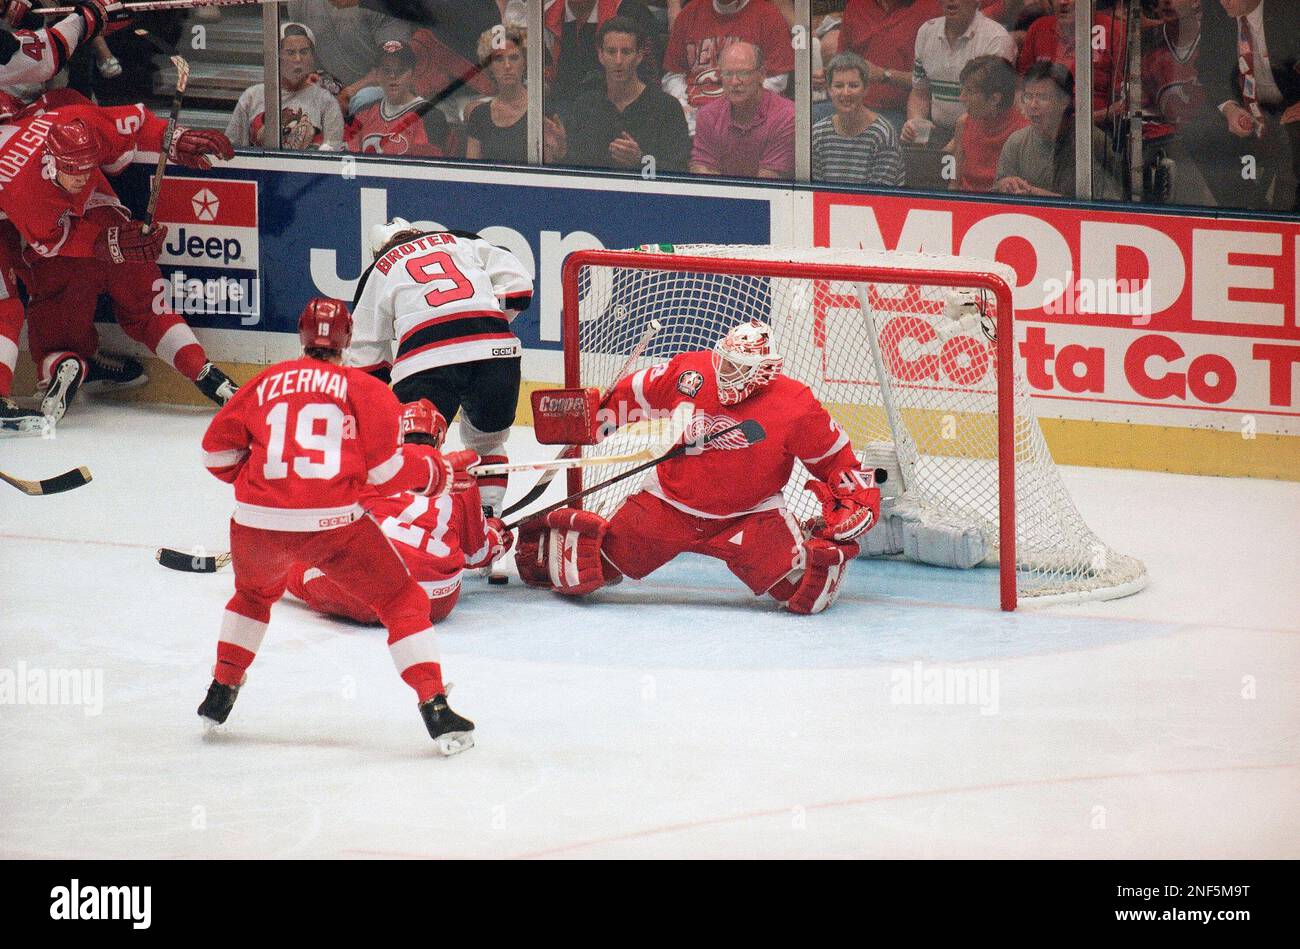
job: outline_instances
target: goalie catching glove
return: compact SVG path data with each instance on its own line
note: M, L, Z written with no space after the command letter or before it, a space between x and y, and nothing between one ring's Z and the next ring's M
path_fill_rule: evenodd
M117 264L130 263L155 263L161 254L168 230L165 224L156 224L148 233L144 233L144 225L142 221L131 220L105 228L95 240L93 251L95 258Z
M880 491L875 485L874 473L853 468L841 468L832 473L825 483L811 478L805 485L822 504L822 522L813 533L817 537L839 543L847 543L870 529L880 517Z

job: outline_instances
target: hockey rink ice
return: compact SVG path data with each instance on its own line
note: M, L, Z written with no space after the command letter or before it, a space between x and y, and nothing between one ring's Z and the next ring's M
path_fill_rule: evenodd
M0 484L0 674L30 685L0 696L0 856L13 858L434 857L1300 857L1300 484L1074 468L1062 472L1086 520L1109 545L1146 561L1152 584L1128 600L998 612L994 570L960 573L903 564L856 562L837 605L818 617L794 617L749 594L717 563L693 557L580 602L467 577L459 607L438 629L453 707L477 722L475 749L439 759L386 651L384 631L320 618L289 597L280 604L228 724L207 738L195 711L208 685L222 608L232 589L232 574L184 575L155 564L157 546L224 548L233 491L203 470L198 442L212 411L81 399L52 438L0 440L0 470L31 479L88 464L95 481L69 494L31 498ZM85 686L77 704L53 704L29 684L74 672ZM514 461L554 456L521 427L510 442Z

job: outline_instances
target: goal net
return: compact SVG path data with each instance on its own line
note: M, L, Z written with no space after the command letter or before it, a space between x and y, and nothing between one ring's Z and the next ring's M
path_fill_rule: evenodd
M900 557L950 567L999 565L1002 608L1030 602L1113 598L1134 592L1146 584L1144 564L1107 547L1083 522L1050 456L1014 355L1012 270L994 261L823 248L699 245L653 245L642 251L580 251L567 257L564 269L565 385L609 387L638 344L651 337L629 372L667 360L683 351L709 349L735 324L753 318L770 323L786 374L808 385L846 431L864 465L885 468L881 522L862 538L864 556ZM809 476L798 462L785 494L787 506L801 521L819 513L819 505L802 486ZM586 497L585 505L608 516L640 483L633 478ZM572 471L572 491L631 467L624 465ZM609 449L596 445L583 451L597 456Z

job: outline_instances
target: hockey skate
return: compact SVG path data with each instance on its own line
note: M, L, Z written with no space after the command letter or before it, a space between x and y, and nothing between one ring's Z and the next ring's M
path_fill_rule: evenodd
M239 691L239 686L228 686L220 683L214 679L210 685L205 698L198 708L197 714L206 720L210 727L223 724L227 720Z
M40 406L41 412L52 424L58 422L64 415L68 407L72 402L83 380L83 364L73 355L60 360L54 368L47 389Z
M221 370L215 364L208 362L203 368L195 380L195 384L205 396L219 406L224 406L233 396L238 389L237 385Z
M138 387L149 382L142 363L128 356L105 351L101 351L89 357L87 374L81 389L88 394L108 392Z
M20 408L8 396L0 396L0 435L42 435L49 429L50 423L42 413Z
M458 714L449 708L445 694L441 693L419 706L420 712L430 735L434 740L439 752L445 756L450 756L473 747L474 743L473 735L474 723Z

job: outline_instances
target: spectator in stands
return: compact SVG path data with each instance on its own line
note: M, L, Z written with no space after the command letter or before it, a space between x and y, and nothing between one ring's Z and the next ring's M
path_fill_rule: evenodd
M812 178L817 181L876 185L882 187L901 187L904 183L903 168L896 128L867 106L869 64L855 53L839 53L827 66L830 95L836 112L815 123L811 136Z
M760 48L765 71L762 81L769 90L780 93L785 91L789 75L795 67L789 25L769 0L695 0L684 6L671 31L663 64L663 88L683 105L690 130L694 134L697 111L705 104L725 97L725 81L720 78L720 53L729 42L742 40Z
M1028 122L1017 107L1017 93L1018 76L1010 64L1000 56L980 56L968 62L962 71L960 100L966 112L957 122L955 133L948 149L956 158L955 174L949 186L954 190L985 192L993 191L996 183L998 162L1004 145L1012 133L1026 126Z
M794 136L795 116L793 102L764 86L764 58L762 49L753 43L740 40L727 44L718 59L719 71L725 96L710 102L699 110L696 131L689 169L692 173L767 178L792 178L794 169ZM679 19L679 25L692 7L687 7ZM704 4L710 0L694 0Z
M1043 62L1032 65L1022 80L1021 106L1029 125L1011 133L1002 149L997 166L996 190L1007 194L1049 197L1075 197L1075 146L1073 98L1074 80L1070 72L1059 64ZM1119 200L1122 196L1118 183L1104 170L1108 149L1105 134L1094 126L1092 132L1093 174L1093 196L1098 199Z
M1218 202L1226 206L1300 211L1300 188L1295 187L1300 175L1300 27L1295 0L1202 0L1202 32L1198 70L1209 107L1187 131L1199 153L1207 157L1200 167ZM1253 178L1242 174L1247 167L1255 171Z
M396 41L409 45L412 35L412 25L376 9L361 7L357 0L288 0L288 18L307 26L316 36L316 55L322 86L337 95L340 107L351 115L382 96L378 72L378 52L386 41Z
M553 105L568 111L572 103L582 92L600 88L601 67L598 60L596 35L599 27L616 15L636 21L644 36L654 29L655 20L643 0L546 0L543 16L545 46L550 65L547 71L547 90L552 100L547 106L548 111L554 111ZM649 76L643 73L643 78L657 79L657 71L652 68L654 64L644 64Z
M938 147L946 144L951 137L957 120L964 112L960 99L960 74L966 63L980 55L999 55L1011 62L1015 61L1015 45L1005 28L977 11L977 0L940 0L944 16L922 23L916 38L912 88L907 105L908 117L902 129L901 138L904 143Z
M382 84L383 98L361 109L346 127L347 148L352 151L393 156L414 156L433 157L446 155L449 130L447 120L431 101L416 95L414 77L416 58L411 47L398 41L388 41L383 46L377 73Z
M604 22L597 33L598 58L605 77L604 88L582 93L574 103L572 132L567 132L562 121L552 118L546 119L549 133L546 160L580 165L654 171L685 172L692 147L684 116L678 102L655 85L646 85L637 72L647 50L647 38L634 20L618 16Z
M839 40L839 50L858 54L868 63L870 83L865 103L868 108L882 115L900 130L907 116L906 107L911 89L917 34L923 23L940 15L939 0L847 0Z
M315 63L315 41L311 30L301 23L287 22L282 24L279 51L281 148L285 150L342 150L344 143L344 122L336 98L311 79ZM234 146L264 146L265 83L258 83L248 88L240 97L226 129L226 134Z
M522 164L527 161L527 114L528 102L525 81L527 65L527 29L508 24L501 35L501 43L496 45L498 32L494 30L485 31L479 40L478 54L497 91L493 98L474 107L466 119L466 158Z
M1126 47L1127 35L1122 22L1117 20L1113 12L1099 11L1094 15L1092 36L1100 36L1100 42L1094 41L1091 48L1093 95L1093 121L1100 124L1121 114L1124 106L1117 85L1116 63L1124 63L1123 51ZM1018 59L1018 68L1022 75L1036 62L1056 62L1076 73L1075 41L1076 25L1075 20L1076 0L1051 0L1052 12L1034 21L1028 28Z

